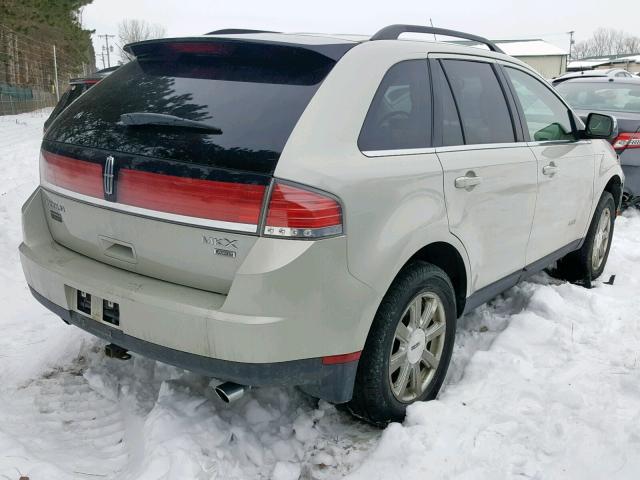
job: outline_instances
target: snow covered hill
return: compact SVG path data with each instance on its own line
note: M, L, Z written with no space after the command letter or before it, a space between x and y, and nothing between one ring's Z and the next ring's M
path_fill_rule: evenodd
M103 357L103 343L76 328L67 326L31 298L22 275L16 248L20 240L20 207L37 183L37 158L45 112L0 117L0 440L0 478L65 479L332 479L348 476L354 479L481 479L522 478L549 479L636 479L640 468L640 214L631 211L617 220L614 242L604 278L617 274L613 287L599 282L590 291L540 275L459 320L457 344L448 382L438 401L412 406L405 422L380 431L355 421L327 403L318 403L293 389L255 389L237 403L227 406L216 398L206 378L140 357L124 362Z

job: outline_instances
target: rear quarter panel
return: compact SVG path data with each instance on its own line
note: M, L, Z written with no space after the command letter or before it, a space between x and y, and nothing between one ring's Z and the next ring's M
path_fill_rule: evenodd
M443 192L442 169L435 153L369 157L358 149L357 138L374 94L386 71L398 61L413 59L427 59L427 46L381 41L361 44L347 53L325 80L300 119L285 148L274 176L317 187L336 195L343 201L345 230L347 238L348 264L350 272L377 292L379 302L402 266L423 246L439 241L447 242L456 247L465 261L469 278L468 263L464 247L449 231Z

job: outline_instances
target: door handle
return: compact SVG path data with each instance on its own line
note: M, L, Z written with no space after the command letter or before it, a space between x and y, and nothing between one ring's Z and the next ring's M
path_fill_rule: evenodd
M459 177L455 179L454 184L456 188L463 189L470 189L474 187L482 182L482 177L470 175L469 176L469 172L466 176Z
M544 175L552 177L553 176L557 173L558 173L558 168L552 161L550 164L543 167L542 172Z

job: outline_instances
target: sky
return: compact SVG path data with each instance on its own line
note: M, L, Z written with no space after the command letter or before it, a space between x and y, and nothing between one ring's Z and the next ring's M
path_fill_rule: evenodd
M117 35L118 23L125 18L141 19L164 26L168 36L181 36L205 33L220 28L250 28L292 32L310 32L370 34L382 27L393 23L428 24L430 18L435 26L468 32L494 39L511 39L542 38L567 50L569 46L569 31L574 29L576 41L587 39L598 27L616 28L638 34L638 24L636 15L621 15L621 12L637 10L636 0L613 0L606 3L601 0L459 0L455 2L407 0L323 0L312 2L301 0L183 0L179 1L157 0L95 0L83 10L83 26L95 30L94 45L98 59L97 66L102 67L101 50L104 40L97 37L98 33Z

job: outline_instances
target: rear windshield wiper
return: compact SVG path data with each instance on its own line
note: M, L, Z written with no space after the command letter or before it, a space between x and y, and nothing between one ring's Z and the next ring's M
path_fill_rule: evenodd
M195 129L202 130L212 134L223 134L221 129L203 122L191 120L171 115L145 112L132 112L130 113L125 113L120 116L120 120L123 125L130 126L156 126Z

